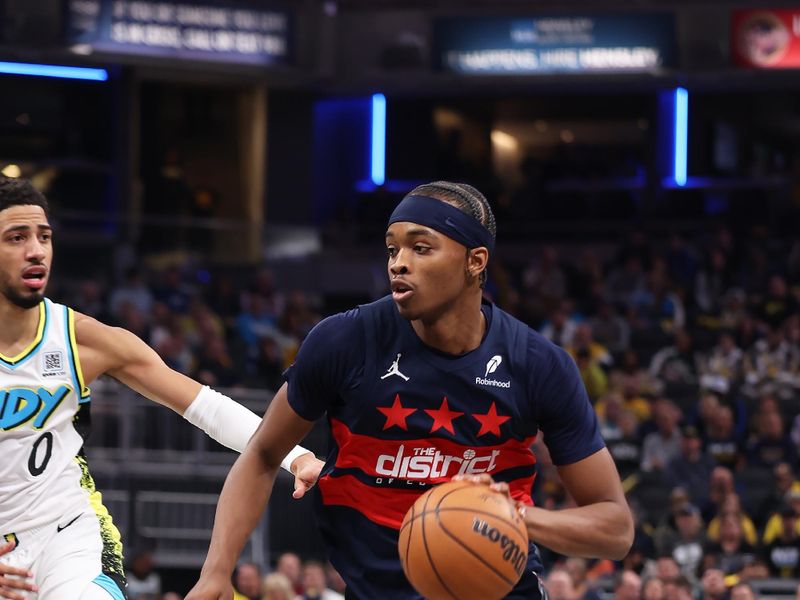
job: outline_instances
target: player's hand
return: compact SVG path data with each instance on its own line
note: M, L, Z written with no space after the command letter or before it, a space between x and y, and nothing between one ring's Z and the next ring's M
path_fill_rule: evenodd
M290 467L292 472L295 476L293 498L298 499L303 497L315 484L325 463L319 459L313 453L309 452L296 458L292 463Z
M29 570L25 569L12 567L8 565L0 563L0 598L11 600L25 600L27 596L17 592L16 590L34 592L38 591L38 587L29 580L34 576ZM15 546L14 541L0 546L0 556L7 554L13 550Z
M233 590L230 577L213 575L209 576L203 576L202 573L199 580L186 597L183 600L233 600Z
M515 500L511 497L509 485L505 482L495 482L490 475L484 473L476 475L457 475L452 478L455 481L462 481L469 482L480 485L487 485L491 490L499 493L506 497L508 501L520 514L524 518L526 510L526 505Z

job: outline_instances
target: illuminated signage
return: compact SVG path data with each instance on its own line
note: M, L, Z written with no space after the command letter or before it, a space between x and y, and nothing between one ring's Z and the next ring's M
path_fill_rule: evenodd
M743 66L767 69L796 68L800 67L800 10L782 9L771 10L759 9L734 11L732 16L731 53L734 63Z
M438 19L434 25L434 62L440 70L468 74L520 74L606 72L610 71L647 72L674 66L676 58L674 17L668 14L648 14L637 15L554 15L530 17L463 17Z
M89 51L206 61L215 61L250 64L287 64L290 60L290 16L286 11L267 9L252 1L226 2L220 1L212 3L201 0L170 0L166 1L128 0L68 0L67 42L72 45L85 45Z

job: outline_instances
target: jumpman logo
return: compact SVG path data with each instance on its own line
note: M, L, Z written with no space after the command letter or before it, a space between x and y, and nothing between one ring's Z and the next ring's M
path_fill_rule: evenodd
M396 375L402 378L403 380L408 381L409 377L400 372L399 367L399 361L401 357L401 353L398 353L396 358L393 362L391 366L387 371L388 372L379 379L385 379L393 375Z

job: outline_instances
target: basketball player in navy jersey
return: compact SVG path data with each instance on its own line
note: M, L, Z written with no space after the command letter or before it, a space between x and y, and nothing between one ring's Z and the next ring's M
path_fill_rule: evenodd
M90 382L106 373L139 393L178 412L223 445L242 451L260 422L257 416L231 399L171 369L142 340L124 329L110 327L44 297L53 259L52 236L46 199L27 180L0 179L0 457L0 537L4 542L0 549L0 598L36 600L122 600L126 597L120 536L94 485L82 447L89 423ZM284 467L296 473L294 497L300 497L314 482L323 463L298 446L284 459Z
M385 238L392 295L325 320L309 334L254 437L229 474L219 501L210 549L199 581L186 600L231 599L230 574L250 531L254 528L268 499L282 455L308 432L315 420L327 414L333 439L316 495L319 520L331 560L346 581L348 598L409 600L420 598L403 576L397 549L398 530L407 508L430 486L458 476L476 478L475 485L494 484L522 505L530 541L567 555L621 559L632 544L633 526L615 466L599 435L597 422L574 363L565 352L482 298L482 287L495 236L494 218L484 195L468 185L438 182L418 187L403 199L391 216ZM576 508L548 511L530 506L536 459L529 448L540 431ZM536 571L542 569L533 547L526 572L508 598L540 599L543 594Z

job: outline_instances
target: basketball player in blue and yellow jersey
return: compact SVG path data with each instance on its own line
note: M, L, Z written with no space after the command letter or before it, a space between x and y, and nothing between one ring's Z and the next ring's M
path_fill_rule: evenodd
M259 423L258 417L234 401L168 368L152 349L130 332L107 326L44 297L53 259L52 236L46 199L27 181L0 178L0 457L0 533L5 541L0 549L0 598L47 600L118 600L126 598L120 537L95 488L82 448L88 422L90 401L89 383L106 373L150 399L170 407L224 445L242 451ZM300 447L289 453L284 464L296 472L295 497L301 496L315 481L322 463Z
M403 199L391 216L385 236L391 296L324 320L309 334L254 437L229 474L219 502L210 549L201 576L187 600L230 599L229 577L238 555L266 504L281 458L323 414L328 416L333 442L317 490L319 519L331 560L346 581L348 599L416 600L420 597L404 578L397 550L398 531L405 512L426 488L457 476L478 478L474 485L492 484L506 490L522 506L530 540L566 555L622 559L632 543L633 524L614 464L599 434L597 421L577 370L568 354L481 297L495 235L494 217L484 196L469 185L439 182L418 187ZM540 432L577 507L551 512L530 506L536 461L530 446ZM536 571L542 569L534 546L526 571L508 598L539 600L543 594Z

